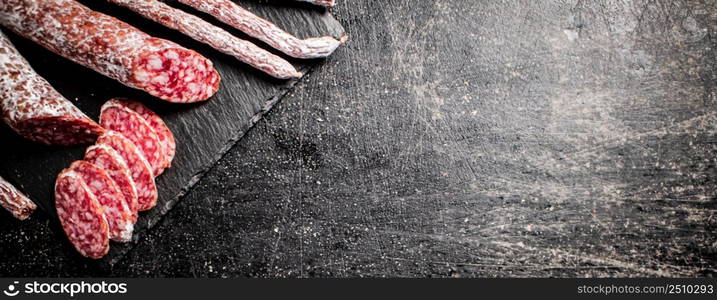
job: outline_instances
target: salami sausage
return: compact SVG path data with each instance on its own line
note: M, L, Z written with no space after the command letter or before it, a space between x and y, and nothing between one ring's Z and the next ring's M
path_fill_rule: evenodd
M69 169L64 169L59 175L56 181L55 188L55 204L60 222L68 238L79 253L86 257L97 259L106 255L109 250L109 225L101 205L79 174Z
M145 17L172 29L177 30L196 40L209 45L221 52L231 55L239 60L252 66L274 77L282 79L297 78L302 75L287 61L259 47L252 43L234 36L228 32L207 22L200 18L170 6L157 0L109 0L109 1L128 8Z
M335 0L296 0L298 1L311 3L317 5L328 7L332 7L335 6Z
M165 169L170 166L176 152L176 144L174 136L163 120L158 115L141 103L136 101L125 99L115 99L115 102L135 112L147 122L158 136L160 144L164 157L163 162L159 171L155 176L160 174Z
M145 119L135 112L129 109L116 99L111 99L102 106L100 116L100 123L105 129L117 132L125 136L137 146L142 152L152 168L154 176L157 176L163 168L164 162L164 154L158 136Z
M348 38L346 36L339 40L329 36L305 39L300 39L284 31L274 24L254 14L238 5L234 1L228 0L178 0L182 3L213 16L222 22L242 31L250 36L262 41L274 48L292 57L306 59L327 57L333 53ZM323 1L324 4L333 3L333 1Z
M216 92L219 86L220 78L210 61L196 52L182 47L170 41L152 37L129 25L114 18L92 10L73 0L1 0L0 5L0 23L15 32L33 41L58 54L116 80L128 86L143 90L154 96L171 102L186 103L206 100Z
M0 178L0 206L4 207L8 211L16 218L20 220L25 220L35 211L36 205L26 196L11 184L1 177Z
M136 223L138 215L137 216L138 199L137 190L134 181L131 176L130 170L127 164L124 160L115 150L104 144L98 144L88 148L85 153L84 160L97 166L106 171L111 179L115 182L122 193L127 206L130 212L131 222Z
M76 172L83 180L91 192L96 198L103 208L104 214L109 226L109 235L110 239L120 242L126 242L130 241L133 230L133 223L131 219L131 213L119 188L115 182L109 177L108 173L101 168L95 165L85 161L76 161L69 168Z
M139 148L131 141L121 134L108 129L103 135L98 138L97 144L102 145L107 145L116 151L126 162L135 185L138 197L137 206L137 211L145 211L153 208L156 204L158 194L151 167Z
M4 122L20 135L30 140L51 145L71 145L89 143L93 142L102 131L102 128L83 113L68 100L58 93L48 82L35 72L28 62L21 55L5 35L0 31L0 108Z

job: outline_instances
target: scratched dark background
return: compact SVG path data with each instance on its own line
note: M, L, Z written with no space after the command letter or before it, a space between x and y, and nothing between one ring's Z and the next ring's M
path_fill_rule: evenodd
M49 229L42 213L25 223L3 219L0 272L3 276L314 277L394 276L417 277L670 276L717 276L717 110L717 0L626 0L593 1L345 0L331 11L351 35L350 42L303 80L202 178L196 186L111 269L59 255L63 241Z

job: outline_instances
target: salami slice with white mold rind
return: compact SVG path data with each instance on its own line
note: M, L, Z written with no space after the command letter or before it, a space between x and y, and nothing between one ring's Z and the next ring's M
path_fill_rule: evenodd
M171 164L176 152L176 143L173 134L165 123L161 117L140 102L126 99L116 99L117 102L135 112L147 122L158 136L161 148L164 156L159 173L160 173L165 169L171 166ZM156 176L160 174L155 174Z
M108 253L109 249L109 225L101 205L79 174L69 169L65 169L57 176L55 187L55 204L60 222L66 235L77 251L83 256L95 259L99 259Z
M127 205L123 195L117 185L102 168L86 161L76 161L69 168L76 172L83 180L102 206L107 221L110 228L110 239L120 242L127 242L131 240L133 229L133 224L129 207Z
M156 185L154 179L152 168L138 147L131 141L121 134L108 129L103 135L98 138L97 144L104 144L114 149L124 160L127 164L136 187L138 196L138 211L145 211L151 209L156 205L158 194Z
M132 223L136 223L138 215L137 216L138 199L136 187L127 164L121 156L112 148L103 144L98 144L88 148L85 153L84 160L93 164L105 170L111 179L116 183L123 195L130 213Z
M130 109L117 99L113 99L108 101L102 106L100 116L100 124L107 130L111 130L122 134L135 144L142 152L152 168L155 178L163 169L165 156L158 136L150 124L136 112Z

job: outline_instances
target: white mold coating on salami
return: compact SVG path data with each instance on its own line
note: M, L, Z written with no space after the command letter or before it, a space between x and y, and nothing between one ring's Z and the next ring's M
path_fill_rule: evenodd
M339 40L329 36L305 39L300 39L288 33L272 23L262 18L243 8L231 0L178 0L182 3L213 16L224 23L242 31L250 36L260 40L266 43L272 47L292 57L305 59L320 58L326 57L332 54L340 45L346 41L346 36ZM327 4L334 1L323 1Z
M34 141L52 145L71 145L92 142L101 133L102 128L89 118L69 101L61 95L44 79L35 71L4 34L0 31L0 107L3 121L19 134L26 138Z
M0 178L0 205L10 212L14 217L20 220L25 220L35 211L36 205L25 195L14 186L1 177Z
M55 190L55 204L60 222L70 242L74 245L77 251L84 256L96 259L103 257L109 250L109 226L100 203L91 192L80 176L73 171L66 169L61 172L56 181Z
M1 0L0 5L0 23L15 32L35 42L56 53L131 87L144 90L157 97L171 102L186 103L206 100L218 90L220 78L210 61L194 51L184 48L170 41L152 37L129 25L112 17L92 10L73 0ZM189 84L193 84L193 89L188 88ZM166 78L159 81L155 78Z
M317 5L328 7L332 7L336 5L335 0L298 0L296 1L306 2Z
M129 168L127 164L124 160L115 150L108 146L103 144L98 144L90 147L86 150L84 160L89 162L105 170L113 181L117 184L123 194L126 204L130 211L132 223L136 223L138 217L137 212L138 201L137 190Z
M138 147L121 134L108 129L103 135L98 138L97 144L104 144L114 149L121 156L127 164L136 187L138 198L138 211L144 211L153 208L156 204L158 195L153 173L152 168Z
M154 0L109 0L109 1L128 8L149 19L176 30L196 40L209 45L221 52L231 55L239 60L252 66L274 77L282 79L297 78L302 75L288 61L265 50L248 41L238 38L221 28L193 15L172 7L160 1ZM190 91L201 87L189 87ZM162 77L156 80L163 80Z

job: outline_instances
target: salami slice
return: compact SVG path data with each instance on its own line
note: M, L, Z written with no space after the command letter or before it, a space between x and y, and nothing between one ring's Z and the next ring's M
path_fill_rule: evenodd
M1 177L0 178L0 206L4 207L8 211L16 218L20 220L25 220L35 211L36 205L26 196L11 184Z
M266 43L272 47L292 57L306 59L327 57L333 53L340 45L346 41L347 35L339 40L329 36L305 39L300 39L288 33L280 28L276 25L262 18L243 8L231 0L178 0L182 3L213 16L222 22L235 28L253 37ZM333 5L333 1L319 1L314 0L315 4Z
M0 110L4 122L20 135L30 140L51 145L71 145L89 143L93 142L102 131L102 128L83 113L68 100L58 93L46 80L36 73L27 61L21 55L5 35L0 31Z
M86 257L97 259L106 255L109 250L109 225L101 205L79 174L69 169L64 169L59 175L56 181L55 188L55 204L60 222L68 238L79 253Z
M119 100L113 99L107 102L102 106L100 116L100 123L105 129L117 132L125 136L137 146L142 152L152 168L154 176L158 175L163 170L164 160L164 155L159 138L148 122L137 113L124 106Z
M115 150L108 146L103 144L98 144L88 148L85 153L84 160L97 166L106 171L111 179L115 182L122 193L127 206L130 212L131 222L135 224L137 220L138 196L134 181L131 176L130 170L127 164L124 160Z
M89 189L94 195L102 206L107 221L109 226L109 235L110 239L120 242L127 242L131 240L133 229L133 223L131 219L131 212L117 184L109 177L108 173L101 168L95 165L85 161L76 161L69 168L76 172L83 180Z
M156 205L158 195L151 167L139 148L122 134L109 130L107 130L103 135L98 138L97 145L107 145L116 151L126 162L135 185L138 197L137 211L145 211L151 209Z
M176 152L176 144L174 136L163 120L158 115L141 103L136 101L125 99L114 99L120 104L139 114L151 127L158 136L160 144L164 157L161 167L162 167L157 175L170 166Z
M154 96L171 102L186 103L206 100L216 92L219 86L220 78L210 61L196 52L182 47L170 41L152 37L129 25L112 17L92 10L73 0L1 0L0 5L0 23L15 32L62 56L131 87L143 90Z
M252 43L234 36L228 32L198 17L175 8L157 0L109 0L109 1L128 8L145 17L172 29L177 30L196 40L209 45L221 52L231 55L239 60L272 76L281 79L298 78L302 75L287 61L259 47Z

